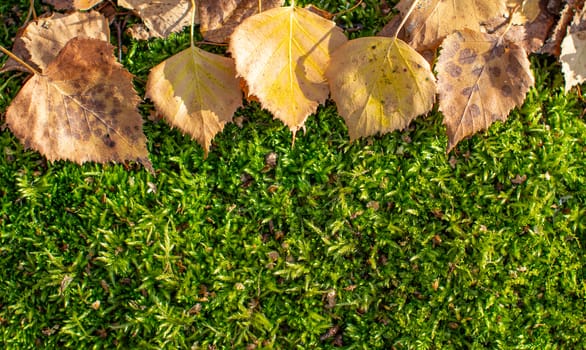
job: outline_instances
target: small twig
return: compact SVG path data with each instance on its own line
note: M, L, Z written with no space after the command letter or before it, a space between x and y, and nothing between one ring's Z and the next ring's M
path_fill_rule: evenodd
M0 51L1 51L8 56L23 66L32 73L34 74L41 75L41 73L14 54L0 45Z
M30 19L30 18L32 14L33 20L37 20L37 16L36 12L34 8L34 0L29 0L30 5L29 6L29 11L25 20L24 23L28 23Z

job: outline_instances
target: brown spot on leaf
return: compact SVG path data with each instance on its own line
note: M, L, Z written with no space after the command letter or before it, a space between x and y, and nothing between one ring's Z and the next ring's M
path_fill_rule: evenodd
M481 115L481 111L478 105L476 104L471 104L469 107L468 112L470 117L475 118Z
M461 93L463 96L468 97L472 95L472 93L479 91L479 87L476 83L475 85L471 87L467 87L463 89L462 89Z
M508 97L512 96L512 89L510 85L503 85L501 89L502 94L504 97Z
M482 73L484 70L483 66L478 66L480 67L475 67L471 72L472 75L476 77L479 77Z
M447 65L446 70L450 75L451 76L455 78L461 75L462 73L462 68L459 66L451 62L450 61Z
M461 64L466 65L471 64L475 61L477 57L477 53L473 50L469 48L466 48L459 52L458 62Z
M494 78L499 78L501 74L501 69L499 67L495 66L493 67L489 67L489 74Z
M103 135L102 140L107 147L112 148L116 146L116 145L115 141L111 139L109 134L108 134L104 136Z

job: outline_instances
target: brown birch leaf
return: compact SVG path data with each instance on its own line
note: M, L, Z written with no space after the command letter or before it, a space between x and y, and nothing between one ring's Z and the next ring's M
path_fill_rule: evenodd
M35 21L30 22L23 30L19 32L15 41L12 52L16 55L35 68L44 71L49 64L54 60L57 55L67 42L76 37L81 36L107 41L110 37L109 25L107 19L102 15L94 10L89 12L75 12L68 14L62 14L56 13L46 17L40 17ZM9 59L1 71L6 71L16 69L29 72L14 60Z
M351 140L361 137L403 129L417 116L427 113L434 105L436 90L435 78L428 62L423 57L407 44L399 39L380 37L365 37L350 41L338 48L332 56L326 75L330 85L332 99L336 102L339 113L345 119Z
M118 0L118 5L128 9L132 10L143 20L144 24L148 30L148 34L150 38L165 38L172 33L181 31L185 27L191 25L191 2L188 0ZM130 29L130 34L145 32L139 29ZM136 39L144 39L142 36Z
M522 104L529 89L534 83L529 60L524 49L513 43L503 40L501 36L485 34L465 29L451 34L444 40L436 68L438 73L439 109L444 115L444 123L447 127L448 139L448 153L461 140L489 127L492 123L498 120L504 121L512 109Z
M194 139L203 147L207 156L213 137L222 130L226 123L232 121L232 117L237 108L242 105L242 95L232 59L212 54L195 47L191 47L167 59L152 69L147 82L146 96L153 101L157 109L171 125L190 135Z
M237 73L245 79L251 94L256 96L264 107L288 126L293 133L294 138L297 131L304 126L306 118L317 110L318 105L326 100L329 94L329 87L324 75L332 52L348 40L342 31L331 21L325 19L305 9L290 7L279 7L247 18L236 28L231 37L230 50L235 60Z
M396 7L400 12L402 16L406 15L414 1L419 1L406 21L403 30L398 37L407 42L419 52L436 49L444 38L456 30L467 28L479 31L484 22L494 17L503 17L508 14L506 0L454 0L448 1L442 0L401 0ZM390 29L386 30L382 28L381 35L395 35ZM392 22L387 25L391 28L397 27L396 23Z
M107 42L95 39L75 38L68 42L42 75L35 74L28 80L9 106L6 113L6 124L27 148L35 149L51 161L63 159L80 163L91 161L103 163L111 161L120 162L130 160L139 162L152 171L146 146L146 138L142 131L142 118L137 109L140 100L133 88L132 75L118 63L112 53L113 47Z
M80 10L84 11L88 10L92 8L104 0L43 0L44 3L51 5L57 10Z
M285 0L227 0L223 1L211 0L200 0L198 7L200 22L200 30L205 40L213 42L223 43L227 43L236 26L241 23L244 19L253 15L273 8L282 6Z

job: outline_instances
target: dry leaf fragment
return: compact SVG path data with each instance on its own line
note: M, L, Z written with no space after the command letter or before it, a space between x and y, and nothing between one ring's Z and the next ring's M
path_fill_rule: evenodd
M32 66L43 71L54 59L67 42L75 37L82 36L108 41L110 36L109 25L107 19L98 12L92 11L90 12L75 12L68 14L62 14L56 13L46 17L40 17L35 21L31 22L20 32L15 41L12 52ZM13 60L9 59L1 71L16 69L28 71L26 70Z
M284 5L284 0L226 0L222 1L212 0L201 0L198 7L200 22L200 30L205 40L213 42L224 43L228 42L230 37L236 26L246 18L264 11Z
M149 32L150 37L165 38L172 33L181 31L185 27L191 25L191 4L189 0L118 0L118 5L134 11L143 21ZM131 30L130 33L136 32Z
M449 140L448 152L461 140L477 132L488 128L494 121L506 119L511 109L522 104L529 89L534 83L529 61L525 50L514 43L503 40L500 36L481 33L470 30L462 30L450 35L442 43L442 50L437 63L439 99L439 110L443 112Z
M507 0L507 7L517 10L513 14L512 23L516 25L522 25L526 23L535 21L541 12L541 6L540 4L541 0Z
M242 95L232 59L212 54L195 47L191 47L162 62L151 70L147 84L147 97L153 100L158 111L173 125L197 140L207 154L214 136L221 131L226 123L232 121L232 117L237 108L242 105Z
M43 2L53 6L57 10L80 10L84 11L88 10L92 8L104 0L44 0Z
M380 37L366 37L349 41L334 52L326 73L330 86L332 98L336 103L339 112L346 122L351 140L361 137L403 129L417 116L426 113L433 107L436 91L435 78L427 61L407 44L399 39Z
M120 65L112 54L113 48L108 42L95 39L75 38L67 43L54 60L46 69L43 75L34 75L28 80L9 106L6 113L6 121L10 129L23 143L25 147L37 150L51 161L65 159L80 163L91 161L101 162L135 160L143 164L147 169L152 170L146 146L146 138L142 132L142 118L136 109L140 100L134 90L132 83L132 75Z
M555 26L551 32L547 41L540 50L540 53L547 53L555 56L559 56L561 51L561 43L566 35L568 27L574 17L575 12L579 11L579 6L584 4L584 0L566 0ZM550 3L559 4L561 7L561 0L548 2L548 12L553 12L549 7ZM553 9L554 13L558 13Z
M583 83L586 79L586 7L584 7L581 12L576 14L572 25L567 36L562 40L560 59L565 80L565 90L568 91L574 86Z
M401 0L395 7L401 12L402 17L406 15L414 1L418 1L414 9L405 22L404 31L398 36L420 52L436 49L444 38L456 30L467 28L479 31L482 23L494 17L502 17L508 14L506 0L453 0L449 1L439 0ZM391 22L388 29L383 29L382 34L388 36L396 34L392 29L397 27L397 23ZM401 21L398 15L396 20Z
M230 49L235 59L237 73L245 79L250 89L250 93L258 97L263 107L269 110L278 119L282 120L293 132L294 138L298 129L302 128L307 117L316 111L319 104L324 102L328 97L329 89L324 73L329 61L331 52L348 40L334 22L325 19L305 9L290 7L282 7L263 12L248 18L238 26L231 37Z

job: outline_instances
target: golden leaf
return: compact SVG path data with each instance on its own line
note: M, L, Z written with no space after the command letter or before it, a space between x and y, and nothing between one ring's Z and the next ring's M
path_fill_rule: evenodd
M339 112L347 123L351 140L361 137L403 129L417 116L428 112L433 107L436 91L435 78L427 61L411 47L399 39L380 37L366 37L349 41L333 53L326 75L330 84L332 98L336 103Z
M157 109L168 121L172 125L186 133L199 142L207 155L213 137L224 128L225 123L230 122L234 113L238 107L242 105L242 95L232 59L212 54L195 47L191 47L162 62L151 70L147 84L147 97L153 100Z
M246 81L252 94L258 97L263 107L267 109L290 128L294 136L299 128L303 127L306 118L317 110L318 105L328 99L329 89L324 73L329 61L331 52L348 40L334 22L327 20L305 9L290 7L282 7L263 12L248 18L237 27L231 37L230 48L236 63L236 70Z
M136 109L140 100L133 88L131 75L117 62L112 54L113 47L107 42L95 39L75 38L68 42L55 59L46 69L43 75L34 75L28 80L9 106L6 113L6 121L10 129L23 143L25 147L37 150L51 160L66 159L81 163L88 161L102 162L133 160L140 162L148 169L152 171L146 146L146 138L142 132L142 118Z
M442 44L442 50L437 62L439 98L439 110L443 112L449 140L448 152L461 140L489 127L493 122L506 119L511 109L522 104L529 89L535 83L530 67L530 63L525 50L516 44L503 40L500 36L481 33L470 30L461 30L447 37Z

